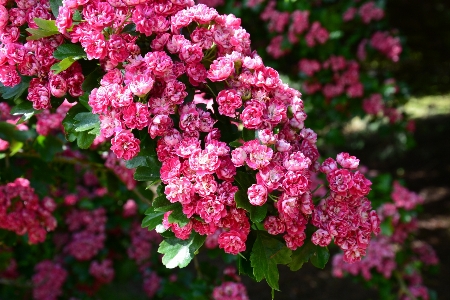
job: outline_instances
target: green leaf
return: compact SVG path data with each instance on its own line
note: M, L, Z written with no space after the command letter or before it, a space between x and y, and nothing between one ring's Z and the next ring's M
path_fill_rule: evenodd
M169 238L163 241L158 248L158 253L164 254L162 261L165 266L170 269L177 267L181 268L186 267L193 258L196 252L203 244L207 236L202 236L195 232L192 232L190 238L186 240L181 240L177 238Z
M22 76L21 81L18 85L16 85L13 87L7 87L0 83L0 92L2 96L3 99L11 99L15 100L17 99L28 89L30 81L31 81L31 77ZM32 102L26 101L30 103Z
M313 265L319 268L324 268L329 258L329 253L327 248L321 247L315 245L308 239L303 246L295 250L292 254L292 260L289 265L291 271L296 271L300 269L303 265L305 263L310 260Z
M78 104L70 108L62 122L65 131L67 135L69 135L73 132L75 132L75 128L76 128L75 124L76 122L75 118L79 113L86 112L86 110L83 106L82 104L78 103ZM75 137L72 141L76 139L76 134Z
M38 29L28 28L25 30L31 34L31 36L26 37L26 40L38 40L42 38L51 36L59 34L59 32L57 31L49 31L41 29Z
M153 207L151 207L145 212L146 216L143 220L141 226L143 228L147 228L148 226L148 230L152 230L155 229L156 226L162 223L164 212L155 212Z
M160 166L156 165L155 165L151 167L141 166L137 168L134 174L134 179L138 181L152 181L156 180L160 178Z
M10 112L13 115L17 115L28 114L37 112L38 111L33 108L33 103L30 101L23 101L23 102L13 107Z
M10 153L10 156L12 156L14 155L23 148L23 142L15 141L11 142L9 149Z
M133 23L129 23L131 24L128 24L123 28L122 33L126 33L132 35L137 36L138 34L136 30L136 25Z
M229 146L236 148L242 146L242 143L237 140L231 142L230 141Z
M83 18L79 10L78 9L74 11L73 16L73 21L77 22L81 22L83 19Z
M254 280L255 280L255 276L254 278L252 267L249 259L246 259L246 258L239 255L237 258L238 260L237 265L238 263L238 270L240 275L242 275L243 274L248 276Z
M176 206L176 203L172 203L167 199L165 195L161 195L153 200L152 205L155 211L165 212L173 210Z
M95 88L99 86L99 79L103 77L104 73L101 69L101 68L98 67L88 75L86 77L83 83L82 84L82 88L85 92L89 93Z
M242 208L246 210L246 211L250 213L250 218L254 223L258 223L263 221L267 213L267 205L259 206L255 206L251 204L249 202L247 194L241 190L238 190L235 194L235 199L236 205L238 208Z
M139 156L137 156L127 161L126 162L126 168L130 169L134 169L140 166L147 166L147 161L146 157L137 155Z
M0 122L0 138L7 141L12 142L14 141L25 142L33 137L33 133L30 131L22 131L18 130L16 126L12 124L5 122Z
M236 181L240 188L240 190L246 192L251 185L255 183L255 182L251 176L247 173L241 171L237 171L235 178Z
M49 20L38 18L34 18L34 22L36 23L39 28L48 31L54 31L58 32L58 28L56 27L55 20Z
M248 129L244 127L242 131L242 138L246 141L254 140L256 138L256 134L255 130L249 129Z
M86 131L92 129L96 127L100 127L100 120L98 115L90 112L81 112L83 113L78 113L74 118L75 122L74 123L75 127L75 131L78 132Z
M90 107L89 103L88 105L89 97L89 93L85 92L83 95L78 98L78 102L82 104L84 107L90 111L92 111L92 107Z
M84 132L80 132L77 136L77 144L79 148L84 149L88 149L91 145L96 137L96 135L91 134L86 131L82 131Z
M44 161L49 162L53 159L56 154L63 151L63 145L62 141L55 137L50 135L46 136L39 135L36 139L34 143L34 149L39 153L41 157Z
M182 227L186 226L189 222L189 220L184 213L183 213L181 204L179 203L175 203L173 211L171 212L168 218L169 223L176 223L181 227Z
M52 64L51 70L53 70L55 74L57 74L69 68L78 58L70 57L66 57L68 58L65 58L59 62L53 65Z
M84 50L80 45L76 44L62 44L54 51L53 55L56 59L61 60L71 57L86 57L86 54Z
M59 7L61 7L63 6L62 3L64 1L60 0L50 0L50 5L52 12L55 17L58 17L59 11Z
M329 259L330 255L327 248L325 247L316 246L316 250L310 258L311 263L316 267L322 269L324 268Z
M380 224L381 234L385 236L392 236L394 230L391 218L389 218Z
M265 278L267 282L272 289L279 290L278 279L279 281L279 274L277 264L287 264L291 262L291 257L292 251L286 247L284 243L271 236L267 232L261 231L257 231L257 237L252 249L250 257L251 265L253 268L253 273L257 281L260 281Z

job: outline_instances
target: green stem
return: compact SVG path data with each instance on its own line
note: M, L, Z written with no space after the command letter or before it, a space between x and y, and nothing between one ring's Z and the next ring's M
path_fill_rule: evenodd
M399 294L399 296L403 294L407 295L410 299L411 300L418 300L411 292L408 288L400 273L397 271L394 272L394 273L400 287Z

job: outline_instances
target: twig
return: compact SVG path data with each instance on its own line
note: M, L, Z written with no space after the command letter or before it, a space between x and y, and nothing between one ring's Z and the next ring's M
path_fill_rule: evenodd
M27 288L31 288L32 286L31 282L25 282L23 283L16 280L11 280L3 278L0 278L0 284L13 286Z
M202 279L203 277L200 267L197 257L198 256L194 256L193 261L194 259L194 265L197 272L197 275L199 279Z
M406 285L401 275L398 271L395 271L394 273L400 286L399 295L406 294L410 299L411 300L417 300L417 299L411 292Z
M135 188L132 190L140 200L150 205L151 205L151 201L145 197L140 193L138 189Z

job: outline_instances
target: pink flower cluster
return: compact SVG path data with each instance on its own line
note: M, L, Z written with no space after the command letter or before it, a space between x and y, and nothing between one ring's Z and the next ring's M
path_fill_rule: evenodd
M378 31L372 35L370 40L370 44L373 48L377 50L394 62L396 62L399 60L399 56L402 51L402 47L399 38L391 36L388 32L384 32Z
M20 33L20 27L24 26L30 28L37 29L38 27L33 19L36 18L50 20L52 17L49 1L45 0L41 1L32 1L22 0L20 1L15 1L15 6L6 8L0 4L1 17L0 22L0 40L2 44L0 48L0 82L4 85L10 87L14 86L20 83L21 79L21 75L33 77L30 83L27 99L33 102L33 107L37 110L51 108L50 98L53 96L58 98L68 94L74 97L80 97L83 93L81 86L84 80L80 65L75 62L70 68L56 75L49 67L59 61L53 57L53 53L56 48L63 43L63 38L60 34L35 40L28 41L23 44L19 41Z
M389 107L385 105L382 94L376 93L369 96L369 97L364 99L362 105L363 109L367 114L372 115L382 115L386 117L389 121L392 124L396 123L402 120L403 116L401 112L395 107ZM408 129L409 126L414 126L414 123L408 123L406 127ZM409 129L415 129L413 127Z
M372 21L376 21L380 20L385 17L384 16L384 11L383 9L376 6L375 2L371 1L369 1L360 6L358 10L356 7L351 7L346 10L342 16L344 21L349 21L353 19L354 19L355 15L359 14L363 23L368 24Z
M131 227L130 233L131 243L127 250L128 256L135 261L137 265L146 267L151 254L151 250L154 244L158 244L161 240L161 236L154 231L149 231L145 228L141 228L140 224L134 222Z
M321 201L314 211L312 218L312 224L319 228L312 236L313 243L323 247L328 245L334 237L335 242L344 252L344 261L352 263L360 260L366 254L366 250L369 244L372 232L376 234L380 233L380 220L375 210L371 210L371 204L365 196L370 192L371 183L360 171L352 172L358 168L359 162L357 158L346 153L339 153L337 157L336 161L330 158L326 159L321 165L320 170L326 174L327 179L331 193L329 197ZM338 168L339 163L342 168Z
M317 21L313 22L310 27L309 20L310 11L306 11L296 10L291 13L287 12L283 12L276 10L276 2L272 0L269 2L260 16L261 20L268 22L268 30L277 34L271 41L269 46L266 49L269 54L275 58L278 58L288 53L288 51L282 49L282 43L285 38L283 34L286 30L286 26L288 26L286 39L287 38L291 44L297 44L299 41L299 36L308 30L305 36L306 43L308 47L313 47L317 44L324 44L329 38L329 32ZM250 3L246 4L251 7Z
M236 273L236 269L232 267L227 267L224 271L224 280L220 286L216 286L213 291L212 295L212 299L217 300L248 300L249 298L245 287L240 281L240 277Z
M417 205L423 204L424 200L424 198L417 194L411 191L410 191L404 187L397 181L395 181L393 185L393 190L391 194L391 196L397 208L402 208L406 210L410 210L414 209Z
M399 209L412 210L422 203L423 199L418 195L401 186L398 182L394 182L391 196L394 203L385 203L378 209L378 213L382 222L388 222L393 230L391 235L381 234L372 240L370 245L367 250L367 254L361 261L351 264L346 263L345 256L341 254L336 255L333 259L333 275L337 277L343 277L345 272L349 273L355 276L360 274L366 280L371 280L374 271L381 274L387 279L391 278L393 271L398 270L406 280L410 282L409 291L417 296L427 296L422 299L428 299L427 289L422 284L422 279L419 273L415 273L411 276L407 274L411 272L406 270L410 264L412 266L419 261L427 265L434 265L438 264L438 259L435 252L431 246L422 241L414 240L411 245L408 241L417 229L417 219L414 217L407 221L402 220ZM408 247L411 247L413 254L403 259L403 265L398 265L396 261L396 256L398 252L405 252Z
M8 123L16 126L17 130L23 131L28 130L28 126L24 123L16 125L16 124L20 118L21 117L14 116L10 114L10 110L11 110L10 106L5 102L0 102L0 121L2 122L6 122ZM0 151L4 151L8 150L10 146L9 142L0 138Z
M53 113L48 109L43 110L42 112L36 115L37 120L36 127L36 132L41 135L46 136L53 132L58 131L63 131L62 122L70 108L76 104L74 103L70 103L66 100L57 108L55 113Z
M311 94L321 91L328 100L346 93L349 98L363 97L364 87L360 81L359 64L352 60L347 60L342 56L336 56L332 55L327 60L322 63L316 60L302 59L299 63L299 69L304 73L311 78L304 82L303 87L306 93ZM332 74L332 82L327 83L322 86L319 81L318 76L314 76L316 72L321 70L329 70Z
M28 234L28 242L31 244L41 243L46 240L47 231L52 231L57 227L57 222L51 213L56 209L56 204L53 199L49 197L44 197L40 202L38 196L30 185L29 180L22 178L18 178L14 181L0 186L0 228L12 231L19 235Z
M61 289L67 277L67 271L62 268L59 264L46 260L39 263L35 266L35 273L32 278L33 288L33 299L40 300L56 300L62 293Z
M105 230L106 218L106 212L104 208L99 208L93 211L79 210L72 210L66 218L66 223L71 234L70 242L64 247L65 252L73 256L78 260L83 261L92 259L104 246L104 242L106 238Z
M92 261L89 268L89 273L98 281L105 284L110 283L114 278L115 272L113 267L113 263L110 259L106 259L101 262L96 261Z

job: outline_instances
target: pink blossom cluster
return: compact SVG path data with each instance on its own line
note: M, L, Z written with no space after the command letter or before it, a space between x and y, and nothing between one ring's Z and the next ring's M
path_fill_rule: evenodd
M150 257L153 244L158 244L161 240L161 236L154 231L150 231L145 228L141 228L140 224L134 222L131 227L130 233L131 243L127 250L128 256L136 262L138 266L144 265L147 263Z
M351 60L347 60L342 56L336 56L332 55L328 59L321 63L319 61L311 59L302 59L299 63L299 69L310 78L304 82L303 86L305 93L312 94L321 91L326 98L329 99L339 96L345 93L349 98L353 98L362 97L364 92L364 88L360 80L359 64L355 61ZM321 70L329 70L332 74L332 81L322 85L319 81L318 76L313 76Z
M326 28L323 27L320 22L316 21L309 23L309 18L310 12L306 11L296 10L291 13L276 10L276 1L269 1L269 2L260 16L261 20L268 22L268 31L278 34L273 37L269 45L266 50L272 57L277 58L286 55L288 51L282 49L282 43L285 38L292 44L297 44L299 41L299 36L306 32L304 37L308 47L313 47L318 44L324 44L329 38L329 33ZM286 30L287 26L287 36L282 35ZM252 3L247 3L247 6L252 7Z
M395 260L395 256L398 250L398 247L390 242L389 238L385 236L380 236L372 240L369 247L368 247L366 256L360 261L355 263L350 264L344 261L343 254L338 254L333 257L333 276L340 278L344 277L344 272L355 276L360 275L367 281L371 280L372 276L371 269L375 269L377 273L381 274L386 278L390 278L393 271L397 268L397 264Z
M135 261L143 278L143 288L148 297L152 298L161 286L161 279L156 272L151 269L151 255L153 247L161 242L162 238L155 230L150 231L146 228L142 228L139 223L133 222L129 231L131 243L127 249L127 253L130 258Z
M56 300L62 293L61 289L68 275L67 271L58 264L48 260L44 260L37 264L34 269L35 273L32 278L33 288L33 299L40 300Z
M412 210L417 206L424 203L424 198L402 186L398 181L395 181L393 185L393 190L391 194L391 198L392 198L397 208L402 208L406 210Z
M89 273L98 281L105 284L110 283L114 278L115 273L112 260L108 259L106 259L101 262L96 261L92 261L89 268Z
M358 261L365 255L371 236L372 232L377 235L380 231L380 220L375 210L371 210L371 204L365 196L370 192L371 183L361 172L352 170L357 170L359 163L357 158L346 153L341 153L337 155L336 161L330 158L326 159L322 164L320 168L321 172L325 173L330 189L330 196L323 200L317 205L312 217L312 224L319 228L312 236L312 243L323 247L328 245L334 237L334 243L340 247L344 252L343 260L350 263ZM343 167L339 168L338 164Z
M162 279L158 276L157 272L147 271L144 275L143 287L144 291L149 298L153 298L157 292L161 285Z
M399 56L402 51L402 47L399 38L391 36L388 32L384 32L378 31L372 35L370 40L370 44L373 48L377 50L394 62L396 62L399 60Z
M59 61L53 57L53 53L56 48L63 43L64 38L60 35L55 35L35 40L28 41L22 44L19 39L20 35L20 27L24 26L28 28L37 29L38 27L33 18L37 18L48 20L52 20L52 14L48 0L39 1L33 0L22 0L13 2L15 5L6 7L0 4L1 17L0 22L0 39L1 43L0 52L0 82L4 85L10 87L14 86L20 83L21 79L20 75L33 77L30 82L27 99L33 103L33 107L37 110L51 108L50 98L53 96L59 98L69 94L74 97L80 97L83 93L81 86L84 80L80 65L76 62L66 70L58 74L50 70L51 66Z
M367 114L372 115L380 115L384 116L388 119L391 124L395 124L403 119L403 115L397 108L393 107L389 107L385 105L382 95L378 93L374 93L364 99L362 105L363 109ZM407 124L406 128L413 131L414 129L414 122Z
M221 285L215 287L212 294L212 298L215 300L248 300L249 298L245 286L240 282L240 278L237 274L235 268L231 267L227 267L224 271L224 280Z
M370 245L367 250L367 254L361 261L351 264L346 263L344 255L340 253L333 258L333 275L337 277L343 277L344 273L349 273L355 276L360 275L366 280L371 280L374 271L381 274L387 279L392 278L392 273L396 270L401 272L402 276L410 283L408 288L413 295L428 298L427 290L422 284L422 279L420 273L415 273L410 276L407 270L408 265L414 265L416 261L420 261L426 265L436 265L439 261L433 248L425 242L414 240L411 245L408 241L417 229L417 220L414 216L409 220L402 220L399 210L403 209L409 211L414 209L423 202L423 199L415 193L408 190L395 181L393 185L393 191L391 195L393 203L384 203L378 210L381 222L388 222L393 230L392 235L382 234L372 240ZM413 254L405 258L403 264L399 266L396 260L397 253L401 252L405 252L406 248L411 246ZM403 268L405 268L405 274L403 274Z
M40 113L36 115L37 120L36 127L36 132L41 135L46 136L52 133L59 131L59 132L63 131L62 122L70 108L76 104L74 103L70 103L65 99L64 102L58 107L53 114L49 109L45 109Z
M104 246L105 238L106 240L105 225L107 220L106 216L106 212L104 208L99 208L92 211L72 209L65 220L71 235L69 243L64 248L65 252L73 256L78 260L83 261L92 259Z
M361 5L359 8L353 7L348 8L344 13L342 17L344 21L348 21L353 20L356 14L360 16L363 23L368 24L373 21L377 21L382 19L383 17L384 19L384 10L381 8L376 6L375 2L374 1L370 1Z
M56 204L53 199L49 197L45 197L40 201L38 196L30 185L29 180L22 178L18 178L12 182L0 186L0 228L14 232L19 235L23 235L28 234L28 242L31 244L42 243L45 239L48 231L52 231L57 227L57 222L51 213L56 209Z
M111 138L112 150L118 158L129 160L140 152L140 141L132 131L147 129L150 137L157 140L156 154L162 165L160 172L166 198L173 203L180 203L184 214L189 218L188 224L182 227L177 223L169 223L170 210L164 215L163 226L173 231L178 238L187 239L193 230L201 234L211 235L220 230L217 242L228 253L236 254L245 250L245 243L251 227L246 211L236 206L234 196L238 189L233 183L237 168L245 168L255 173L257 181L246 191L251 205L263 206L272 192L276 195L278 216L271 216L265 221L272 234L283 234L289 248L295 249L304 243L307 220L314 208L311 195L311 173L317 170L318 152L316 146L316 133L304 127L305 114L300 93L283 84L275 70L264 66L260 57L250 50L249 36L240 25L240 20L231 15L219 15L215 10L200 4L193 6L189 1L180 6L165 4L161 6L144 4L128 7L139 32L144 34L157 33L150 43L152 50L141 57L138 51L129 51L129 56L121 60L121 64L110 63L111 54L107 51L99 58L107 72L100 82L100 87L92 91L89 101L93 113L100 114L101 134L104 138ZM248 130L254 130L257 137L232 150L222 141L220 131L213 126L218 121L211 111L202 109L196 102L186 102L186 85L177 78L187 76L189 84L200 89L206 89L206 84L225 82L227 87L219 91L214 102L218 110L214 112L240 123ZM76 25L70 33L82 44L89 56L93 57L104 50L87 47L82 40L95 33L96 23L89 18L88 5L82 10L86 22ZM114 22L121 7L107 7L103 16L115 34L122 35L121 31L126 22ZM332 57L323 67L341 71L341 59ZM159 23L148 23L140 19L143 11L155 16ZM181 30L189 26L190 35L181 35ZM350 77L355 72L352 67L343 78ZM103 1L94 5L108 6Z

